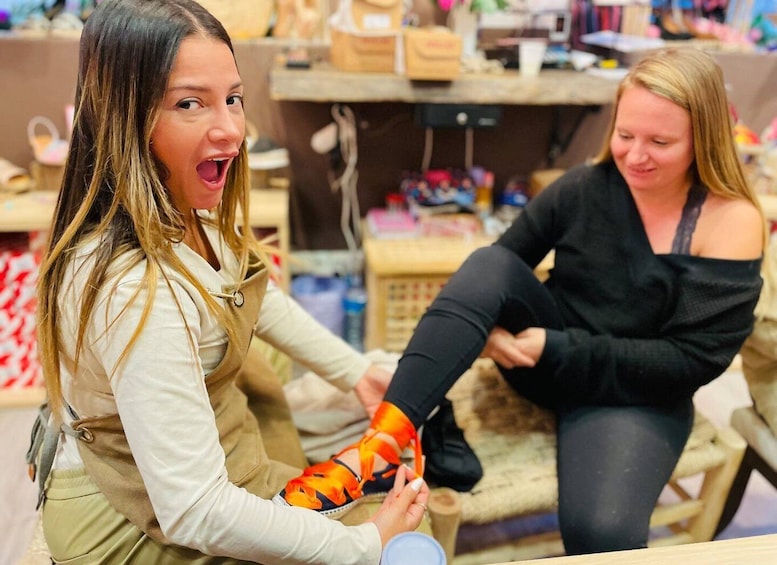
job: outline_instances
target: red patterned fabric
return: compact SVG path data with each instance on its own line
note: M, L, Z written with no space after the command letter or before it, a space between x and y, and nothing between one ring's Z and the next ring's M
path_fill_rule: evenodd
M36 302L35 291L40 257L31 247L29 234L0 234L0 389L15 389L42 385L42 375L38 359L36 337Z

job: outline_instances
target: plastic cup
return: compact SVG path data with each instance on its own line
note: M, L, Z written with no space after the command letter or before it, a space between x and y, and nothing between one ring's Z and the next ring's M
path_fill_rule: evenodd
M518 50L519 60L519 72L522 77L537 77L542 67L545 52L547 48L547 40L539 38L527 38L520 41Z
M381 559L380 565L446 565L446 557L442 546L431 536L418 532L406 532L393 537L384 548Z

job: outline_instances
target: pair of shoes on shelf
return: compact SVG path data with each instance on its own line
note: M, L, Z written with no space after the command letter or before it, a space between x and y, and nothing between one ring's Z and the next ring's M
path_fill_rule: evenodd
M0 158L0 193L5 193L16 194L25 192L33 187L33 180L26 170L5 159Z
M79 17L74 14L69 12L59 11L50 18L39 12L34 12L25 20L12 29L26 35L45 36L47 35L69 37L79 37L83 28L83 22Z
M394 478L401 463L396 447L391 445L381 438L379 434L387 434L395 440L400 450L411 444L414 448L415 469L418 476L422 475L422 460L421 447L415 428L408 418L392 403L382 402L370 424L370 431L356 444L345 448L331 460L314 465L305 470L302 475L288 482L285 488L273 497L273 503L284 506L296 506L311 509L329 517L336 518L345 514L360 502L385 496L393 486ZM343 454L354 449L358 450L361 474L342 462ZM375 454L387 461L387 465L379 470L374 470Z
M283 168L289 166L289 158L287 149L277 145L270 137L260 136L248 147L248 160L249 168L255 170L270 170Z
M665 12L656 19L656 24L660 31L660 38L666 40L688 40L694 37L684 26L675 20L671 12Z

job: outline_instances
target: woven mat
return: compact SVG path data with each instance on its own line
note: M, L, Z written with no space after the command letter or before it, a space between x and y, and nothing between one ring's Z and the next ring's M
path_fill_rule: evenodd
M465 373L447 395L453 403L457 422L480 459L484 469L484 476L471 492L462 494L462 523L484 524L528 514L551 511L556 508L558 495L556 468L556 424L552 412L541 408L516 394L504 381L491 361L479 360ZM697 412L692 434L672 478L688 476L721 464L725 458L723 450L715 444L716 429L704 416Z

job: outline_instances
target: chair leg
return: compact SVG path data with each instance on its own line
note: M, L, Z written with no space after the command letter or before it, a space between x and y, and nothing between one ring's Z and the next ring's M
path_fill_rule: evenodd
M704 505L704 510L689 522L688 532L694 542L710 541L713 537L721 515L723 508L747 447L746 441L731 427L719 429L716 439L716 443L723 448L727 456L726 461L718 467L707 471L698 498Z
M428 500L428 509L431 520L431 527L435 538L442 546L446 554L447 562L451 564L455 553L456 540L461 520L462 504L458 492L448 487L440 487L432 490Z
M777 488L777 469L769 465L758 453L753 450L753 468L761 474L773 487Z
M730 523L738 510L755 463L754 459L759 456L748 446L737 474L733 482L713 537L717 537Z

